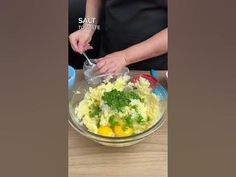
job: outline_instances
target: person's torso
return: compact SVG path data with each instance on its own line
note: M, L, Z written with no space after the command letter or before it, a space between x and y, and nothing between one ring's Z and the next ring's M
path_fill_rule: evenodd
M167 0L105 0L105 7L104 5L105 14L102 42L103 52L106 54L121 50L141 42L149 38L162 30L167 27ZM144 62L146 66L149 65L158 65L158 62L164 63L160 60L166 60L166 57L161 56L161 57L154 58ZM137 63L135 69L141 69L137 66L141 63ZM141 61L142 68L144 66Z

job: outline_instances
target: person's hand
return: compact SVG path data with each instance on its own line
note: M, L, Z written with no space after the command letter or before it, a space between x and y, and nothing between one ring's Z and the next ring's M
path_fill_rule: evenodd
M121 51L117 52L115 52L111 54L107 55L106 56L96 60L97 63L95 68L94 69L95 72L100 74L111 73L117 73L121 72L123 68L127 65L125 53Z
M92 49L94 48L89 44L92 38L94 31L91 29L87 28L83 28L81 29L76 31L69 35L69 39L71 46L74 51L79 53L81 54L87 50Z

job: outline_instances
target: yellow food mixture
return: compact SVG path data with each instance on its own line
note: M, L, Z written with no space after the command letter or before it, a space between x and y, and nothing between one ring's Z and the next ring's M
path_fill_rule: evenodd
M84 125L88 128L88 130L96 134L109 137L123 137L132 135L140 133L146 130L156 123L160 119L161 115L160 106L160 102L159 97L155 95L150 87L150 83L145 79L141 77L136 83L132 83L129 76L123 76L116 79L116 81L112 82L107 81L107 82L101 84L95 88L90 87L86 93L83 100L75 108L75 113L77 118L82 121Z

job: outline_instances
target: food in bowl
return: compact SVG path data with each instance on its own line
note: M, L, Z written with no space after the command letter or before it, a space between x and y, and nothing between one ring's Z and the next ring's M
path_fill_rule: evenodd
M149 81L144 78L140 77L138 81L134 82L130 81L130 76L126 75L117 78L113 83L109 79L94 88L90 87L86 93L83 99L75 108L75 112L76 118L83 123L83 124L89 131L102 136L111 137L125 137L140 133L148 129L158 122L162 115L160 108L160 101L159 97L152 92Z

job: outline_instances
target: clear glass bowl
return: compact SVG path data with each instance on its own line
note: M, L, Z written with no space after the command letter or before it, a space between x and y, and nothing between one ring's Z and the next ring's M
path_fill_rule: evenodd
M90 66L87 60L85 60L85 62L83 64L83 70L85 71L89 69L93 69L92 68L91 64ZM90 61L94 64L96 64L96 59L90 59Z
M101 82L103 78L107 76L107 74L101 75L95 75L93 72L93 67L96 65L91 66L91 64L90 66L87 60L86 60L83 65L83 69L85 80L90 84L97 84ZM122 74L127 74L129 73L129 69L126 67L119 73ZM93 64L96 64L96 59L90 59Z
M165 120L167 111L167 99L163 100L162 99L160 103L161 109L161 114L160 118L153 126L141 133L133 135L126 137L107 137L92 133L84 126L82 122L77 119L75 113L75 107L83 100L84 96L87 91L89 87L95 87L101 83L97 83L95 84L89 84L85 86L81 87L81 86L77 89L75 90L71 99L69 102L69 111L70 115L69 122L72 127L78 132L84 136L94 141L103 145L115 147L120 147L129 146L137 143L143 140L148 136L152 134L159 129ZM123 74L115 74L117 75L113 75L113 80L114 80L119 76ZM100 80L104 80L105 75L101 76L97 76ZM161 85L157 84L156 87L160 86ZM106 75L107 78L111 75ZM159 93L162 94L166 94L164 91L163 93ZM103 77L103 79L100 78Z

